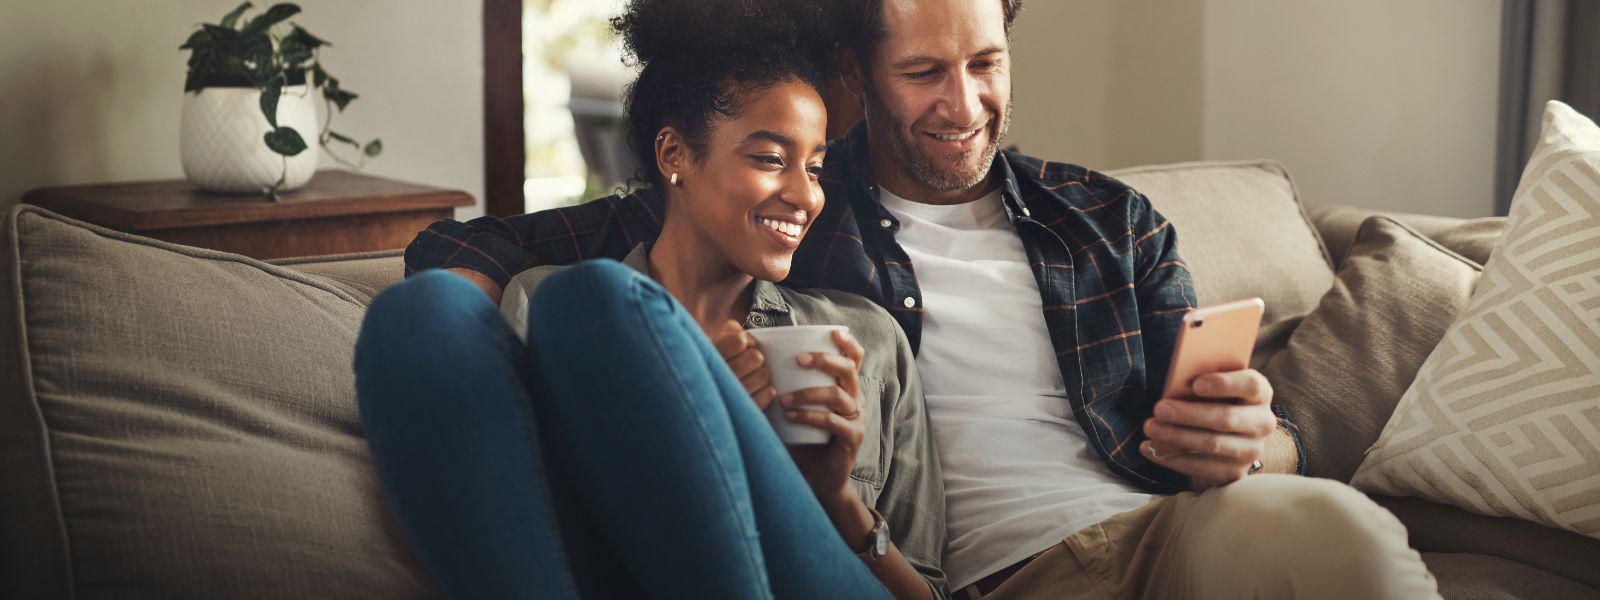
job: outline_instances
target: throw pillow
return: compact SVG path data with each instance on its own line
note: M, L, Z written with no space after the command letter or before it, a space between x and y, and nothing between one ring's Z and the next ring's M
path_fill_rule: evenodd
M1274 357L1263 370L1275 390L1275 403L1285 406L1296 419L1307 453L1307 474L1347 482L1361 463L1363 451L1377 439L1380 431L1428 355L1439 342L1457 312L1466 305L1482 268L1390 217L1371 217L1362 224L1332 287L1292 335L1285 350Z
M1600 127L1559 102L1550 102L1544 114L1541 138L1519 184L1504 235L1488 262L1473 297L1426 362L1356 474L1352 484L1366 491L1417 497L1452 504L1477 514L1520 518L1600 538Z

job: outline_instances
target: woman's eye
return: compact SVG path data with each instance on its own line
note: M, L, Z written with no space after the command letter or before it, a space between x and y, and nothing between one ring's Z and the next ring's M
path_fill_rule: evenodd
M810 174L811 178L815 179L819 178L823 171L823 167L820 165L813 165L807 168L807 172Z
M773 155L753 155L752 158L762 163L779 167L782 167L784 163L780 157Z

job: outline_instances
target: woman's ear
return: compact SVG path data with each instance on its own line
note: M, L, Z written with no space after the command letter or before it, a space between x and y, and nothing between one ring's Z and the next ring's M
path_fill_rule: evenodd
M654 145L657 167L662 180L669 185L678 185L674 180L674 173L681 180L693 159L692 152L687 146L686 141L674 127L662 127L655 138Z

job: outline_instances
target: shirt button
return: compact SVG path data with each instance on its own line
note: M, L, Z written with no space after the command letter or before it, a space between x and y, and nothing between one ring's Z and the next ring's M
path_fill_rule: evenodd
M882 219L880 222L880 226L883 228L888 228L892 227L893 223L890 219Z
M913 308L916 306L916 302L915 298L909 296L904 298L903 305L907 308Z
M756 313L748 316L747 320L749 325L754 328L760 328L768 326L768 319L764 314Z

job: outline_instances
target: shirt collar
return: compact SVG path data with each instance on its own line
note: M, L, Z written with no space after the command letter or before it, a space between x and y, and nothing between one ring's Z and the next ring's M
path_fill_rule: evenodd
M777 284L756 278L753 283L751 308L746 320L746 326L762 327L789 321L791 307ZM648 258L651 246L650 242L640 242L627 254L622 263L649 278ZM757 318L757 314L763 315Z

